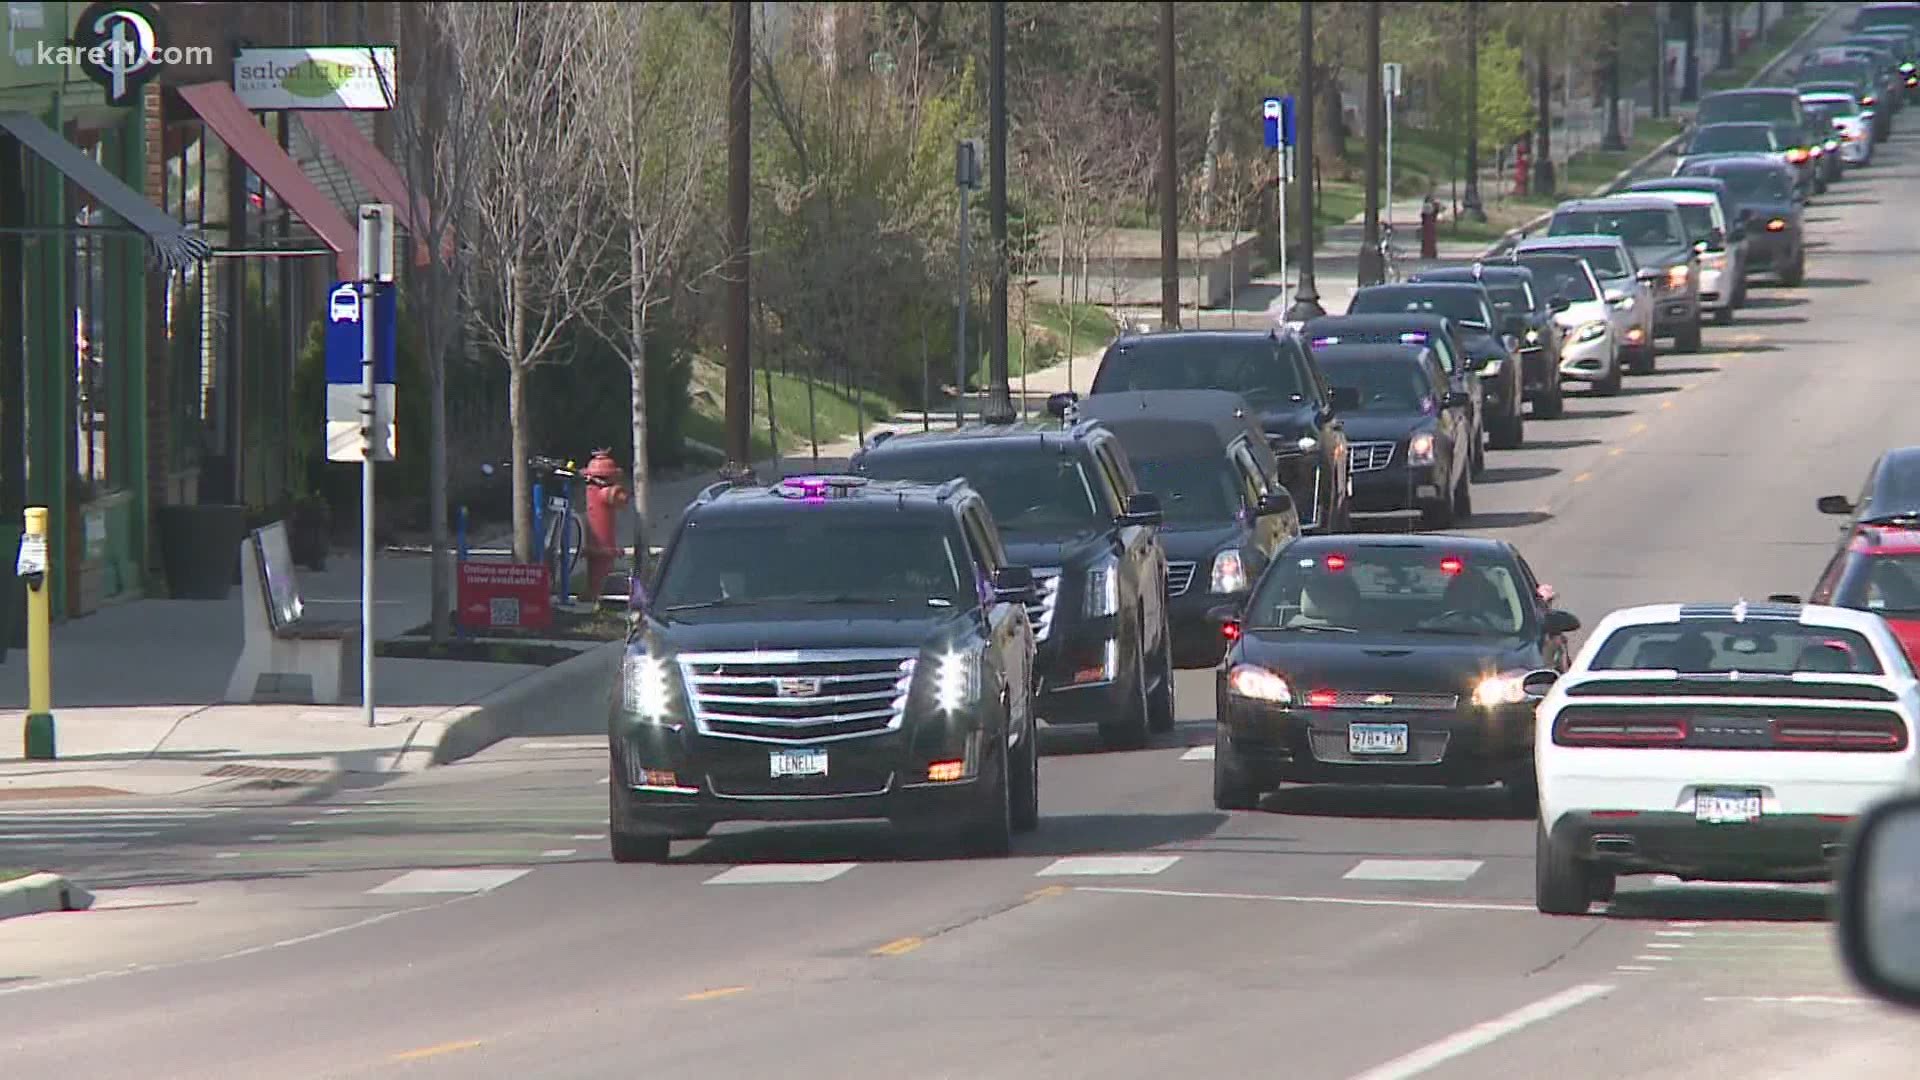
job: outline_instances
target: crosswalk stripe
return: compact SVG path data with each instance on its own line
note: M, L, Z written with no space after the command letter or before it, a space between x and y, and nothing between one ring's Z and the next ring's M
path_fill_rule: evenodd
M14 845L14 837L42 839L59 839L70 840L95 838L100 839L142 838L159 835L158 831L94 830L78 831L47 831L31 829L27 830L9 830L8 836L0 837L0 847Z
M410 871L368 890L369 894L383 895L431 893L470 893L490 891L516 880L530 872L530 868L511 869L423 869Z
M841 876L855 867L857 863L833 863L765 864L734 866L704 881L706 885L763 884L808 884L825 882Z
M1180 856L1081 856L1060 858L1038 871L1036 876L1142 876L1162 873L1179 861Z
M1478 860L1429 860L1367 859L1359 862L1342 877L1349 880L1386 881L1421 881L1462 882L1470 878L1484 864Z
M1190 748L1182 754L1180 760L1185 761L1214 761L1216 756L1216 748L1212 745L1203 745Z

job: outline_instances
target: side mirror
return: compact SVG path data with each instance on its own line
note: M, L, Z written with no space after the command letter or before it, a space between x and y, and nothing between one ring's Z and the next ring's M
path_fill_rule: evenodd
M1220 605L1209 609L1206 618L1220 627L1222 636L1229 645L1242 637L1243 625L1240 613L1235 605Z
M1543 583L1537 586L1536 595L1541 603L1551 608L1557 598L1557 590L1550 584Z
M1692 249L1698 254L1704 254L1712 247L1716 246L1706 239L1702 239L1695 242Z
M1546 634L1555 636L1569 634L1578 630L1581 624L1575 616L1568 612L1556 608L1545 613L1543 624Z
M1529 699L1536 701L1545 697L1558 681L1559 673L1550 669L1539 669L1528 673L1522 677L1521 684L1522 689Z
M1024 566L1003 566L994 572L993 587L996 599L1001 602L1025 604L1037 598L1036 585L1031 568Z
M1163 508L1157 494L1145 492L1138 492L1127 497L1124 512L1119 516L1118 523L1122 525L1139 526L1157 526L1163 523Z
M1920 1008L1920 796L1908 795L1869 808L1848 842L1844 868L1838 878L1836 927L1842 955L1851 974L1861 986L1884 1001Z
M1338 413L1357 410L1360 406L1361 401L1358 389L1354 387L1344 386L1333 386L1331 393L1331 404L1334 412Z
M1818 511L1824 514L1840 516L1851 515L1855 509L1855 505L1842 495L1829 495L1818 498L1816 504Z
M1556 295L1549 300L1548 306L1549 310L1556 314L1565 312L1570 308L1571 302L1565 295Z
M1047 398L1046 408L1049 415L1059 418L1064 419L1069 410L1080 400L1080 395L1076 392L1067 391L1053 393Z
M1454 389L1448 392L1445 396L1443 404L1445 408L1464 408L1470 406L1472 399L1470 394L1463 390Z
M1296 507L1289 493L1282 488L1262 495L1256 508L1256 516L1273 516L1294 512Z
M1804 604L1804 600L1799 594L1785 593L1775 593L1768 596L1768 602L1795 605Z

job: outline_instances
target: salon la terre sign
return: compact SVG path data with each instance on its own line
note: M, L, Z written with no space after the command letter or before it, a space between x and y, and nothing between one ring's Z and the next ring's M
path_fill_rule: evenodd
M382 46L317 46L285 48L247 48L238 50L234 64L233 87L236 96L252 110L387 110L396 87L394 49Z

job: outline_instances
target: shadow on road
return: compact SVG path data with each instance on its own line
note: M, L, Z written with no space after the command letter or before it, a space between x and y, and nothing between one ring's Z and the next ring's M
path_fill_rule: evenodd
M671 858L672 864L715 865L778 863L943 861L956 858L944 839L925 832L883 824L760 825L714 836ZM1038 830L1015 838L1014 856L1059 856L1132 852L1209 837L1228 817L1226 813L1060 815L1043 813Z
M1476 512L1464 523L1462 527L1473 530L1492 530L1524 527L1543 523L1553 519L1553 514L1540 511L1516 511L1512 512Z
M1610 419L1633 415L1632 410L1603 408L1595 409L1586 409L1569 409L1563 416L1567 419L1585 419L1589 420ZM1527 443L1522 449L1543 445L1539 443Z
M1816 289L1852 287L1867 285L1869 281L1865 279L1853 278L1816 278L1810 277L1804 280L1804 287Z
M1823 889L1805 886L1773 888L1733 885L1721 887L1704 884L1677 886L1652 883L1649 878L1620 878L1616 895L1608 910L1607 917L1624 920L1679 920L1781 922L1830 922L1831 896Z
M1764 326L1778 326L1805 323L1809 321L1805 315L1743 315L1739 318L1738 324L1745 327ZM1737 348L1753 349L1752 346L1745 347L1733 346Z
M1681 387L1669 385L1651 385L1636 383L1623 388L1618 396L1627 398L1671 393L1679 391ZM1673 373L1662 368L1657 374L1664 375L1669 375Z
M1573 449L1601 444L1601 440L1590 438L1576 438L1574 439L1530 439L1516 450L1521 451L1547 451ZM1564 413L1562 419L1580 419L1588 414L1576 410Z
M1749 297L1743 309L1754 309L1763 310L1807 305L1808 300L1802 296L1762 295ZM1736 321L1744 321L1744 317L1737 314Z
M1260 806L1263 812L1293 816L1380 819L1430 820L1532 820L1533 813L1515 811L1500 787L1456 788L1305 785L1289 785L1267 795Z
M1562 472L1560 468L1544 466L1506 466L1508 467L1489 468L1479 477L1474 480L1475 485L1510 483L1544 478L1556 475Z
M1675 376L1718 374L1722 369L1716 367L1660 367L1658 373L1662 375Z

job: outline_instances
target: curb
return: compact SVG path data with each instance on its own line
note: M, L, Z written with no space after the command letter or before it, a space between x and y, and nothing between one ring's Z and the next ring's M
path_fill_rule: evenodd
M536 718L544 716L535 703L554 697L562 688L584 683L610 685L624 652L625 641L610 641L583 651L580 655L527 675L473 703L420 722L392 768L393 772L414 772L466 758L502 740L521 734L530 710Z
M67 881L63 876L50 873L36 873L0 884L0 919L58 911L85 911L92 903L92 895Z
M1831 4L1800 33L1751 76L1743 86L1749 87L1761 84L1791 57L1797 54L1811 37L1825 26L1829 19L1841 9L1841 5ZM1650 163L1673 152L1689 133L1684 129L1632 163L1601 186L1579 197L1596 198L1611 194L1632 181ZM1553 213L1549 210L1506 232L1480 255L1482 259L1494 258L1513 246L1524 235L1549 222Z

